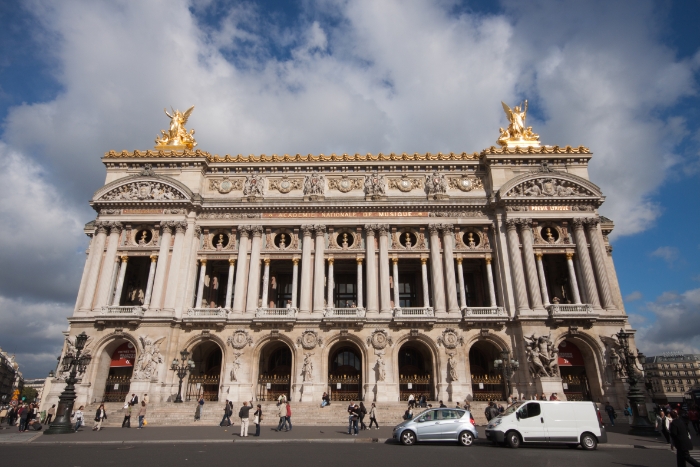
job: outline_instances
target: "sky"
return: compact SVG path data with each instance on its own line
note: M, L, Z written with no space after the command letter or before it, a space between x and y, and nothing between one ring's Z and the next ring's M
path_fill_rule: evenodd
M534 1L292 0L225 1L207 0L60 0L4 1L0 1L0 323L0 348L17 356L25 377L44 377L55 365L75 302L88 240L81 228L96 215L87 202L106 179L101 157L107 150L147 150L168 121L161 109L196 107L187 126L196 129L198 148L216 154L476 152L496 144L498 128L507 124L499 102L530 101L529 123L547 145L589 146L594 154L589 168L591 178L608 197L600 213L614 220L613 254L626 307L640 347L648 356L671 351L700 352L700 230L697 205L700 176L700 40L695 23L700 16L700 1L590 0L584 2Z

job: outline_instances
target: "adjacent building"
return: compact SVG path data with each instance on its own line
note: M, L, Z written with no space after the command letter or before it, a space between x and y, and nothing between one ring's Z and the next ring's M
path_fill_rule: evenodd
M660 356L647 357L644 366L647 387L652 393L653 401L659 404L674 403L683 403L686 398L690 399L690 392L694 389L700 389L700 355L694 354L667 353Z
M611 401L622 408L625 400L625 376L612 365L620 349L613 335L623 328L629 330L608 237L615 225L597 212L606 197L589 178L588 165L593 155L586 146L545 146L524 122L525 111L507 108L510 123L498 140L500 146L469 153L218 156L194 148L194 137L183 126L192 110L171 115L170 131L163 131L154 150L107 152L102 159L106 169L105 183L90 200L97 218L84 227L90 243L64 352L73 352L73 337L84 330L90 337L86 348L93 358L78 384L78 402L122 401L132 393L147 393L153 404L175 400L180 382L171 367L184 358L194 363L182 385L182 399L272 400L283 394L295 401L318 403L324 391L334 400L400 401L412 394L448 401L502 399L511 393L524 397L553 392L572 400ZM53 384L49 398L57 399L62 385Z
M19 365L15 360L15 355L10 355L0 349L0 404L10 402L15 394L16 391L21 391L24 384L23 376L19 369Z

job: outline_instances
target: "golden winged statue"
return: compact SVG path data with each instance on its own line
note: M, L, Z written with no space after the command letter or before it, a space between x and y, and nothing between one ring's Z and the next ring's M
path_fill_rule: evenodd
M171 109L172 114L168 113L166 108L164 110L165 114L171 119L169 131L161 130L161 135L155 139L155 149L185 149L192 150L197 144L194 138L195 130L188 132L184 125L187 123L189 117L194 109L194 105L183 113L178 110Z
M527 99L521 105L517 105L512 109L506 104L502 102L503 109L507 116L510 123L507 129L500 128L500 135L497 142L502 146L509 147L519 147L534 146L538 147L540 145L539 136L532 131L532 127L526 127L526 118L528 106Z

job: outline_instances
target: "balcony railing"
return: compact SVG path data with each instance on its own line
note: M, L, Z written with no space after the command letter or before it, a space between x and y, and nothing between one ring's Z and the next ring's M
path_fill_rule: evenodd
M494 317L505 317L506 315L505 309L502 307L468 307L463 309L463 316L466 318L475 319L484 318L486 319Z
M588 318L592 319L596 317L590 304L552 304L546 307L551 318Z
M144 309L140 306L104 306L101 310L101 315L116 317L139 317L143 315Z
M261 307L256 310L255 317L256 319L275 320L284 320L295 319L297 314L297 308L273 308Z
M394 308L394 318L409 319L417 319L434 318L434 312L432 307L404 307L400 308Z
M217 308L189 308L187 311L187 318L209 318L213 317L224 318L227 316L227 309L219 307Z
M324 319L334 319L338 320L349 319L365 318L366 314L366 310L363 308L354 307L352 308L327 308L324 312Z

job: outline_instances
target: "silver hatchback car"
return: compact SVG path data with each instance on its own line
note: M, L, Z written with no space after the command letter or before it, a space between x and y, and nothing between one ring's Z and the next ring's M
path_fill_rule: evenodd
M413 445L419 442L452 441L456 441L465 446L472 446L474 439L478 439L478 433L475 427L473 419L469 411L451 408L439 408L426 410L409 420L403 422L395 427L393 431L393 438L405 445Z

